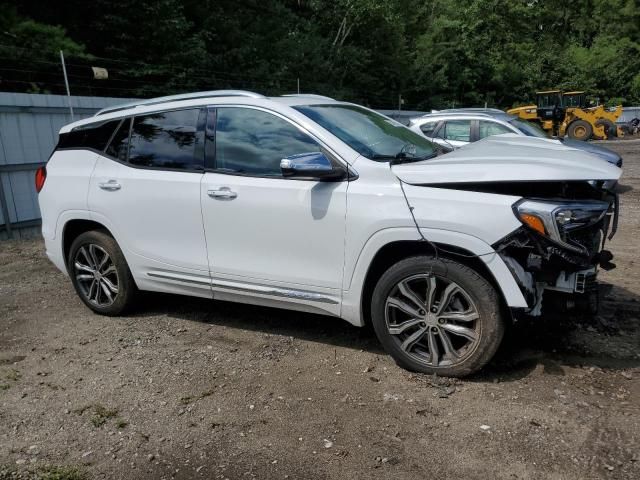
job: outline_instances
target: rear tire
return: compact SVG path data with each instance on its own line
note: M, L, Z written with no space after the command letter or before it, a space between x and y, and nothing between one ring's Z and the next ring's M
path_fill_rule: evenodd
M371 305L372 323L377 336L384 348L400 366L410 371L456 377L467 376L479 370L491 360L500 345L505 330L498 294L488 281L471 268L446 258L436 261L431 256L414 256L398 262L387 270L380 278L374 290Z
M617 128L615 124L611 121L607 119L600 119L595 122L595 126L603 126L605 131L606 138L611 139L617 137Z
M567 131L568 136L573 139L585 141L590 139L593 133L592 126L587 122L583 120L576 120L570 124Z
M80 234L72 243L67 261L67 268L74 287L81 300L92 310L100 315L116 316L125 312L133 303L137 288L125 259L115 239L103 231L96 230Z

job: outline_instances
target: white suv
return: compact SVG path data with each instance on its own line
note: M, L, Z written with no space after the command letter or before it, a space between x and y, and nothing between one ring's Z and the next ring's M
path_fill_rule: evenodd
M583 152L534 138L499 136L441 156L428 140L391 119L360 106L313 95L300 95L271 98L243 91L216 91L156 99L104 110L94 116L62 127L57 147L46 165L36 175L47 255L58 268L69 275L78 295L88 307L99 314L118 315L130 307L138 290L158 291L292 309L340 317L358 327L371 322L383 346L401 366L416 371L461 376L478 370L490 360L501 342L505 323L518 314L539 315L544 295L546 309L593 302L596 266L610 266L611 254L601 250L618 202L612 190L622 171Z

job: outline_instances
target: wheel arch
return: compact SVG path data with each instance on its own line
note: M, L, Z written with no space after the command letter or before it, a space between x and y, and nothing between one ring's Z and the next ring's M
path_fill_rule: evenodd
M66 221L62 229L62 247L65 263L67 262L70 249L73 242L77 237L83 233L94 230L98 230L103 231L113 238L115 238L111 231L104 225L94 220L76 218Z
M434 255L433 246L418 237L415 228L397 227L380 230L372 235L361 249L354 264L346 263L345 268L345 280L343 286L341 317L356 326L362 326L367 323L371 296L376 283L384 271L392 264L404 258L415 255ZM472 235L448 230L421 228L424 236L440 248L439 254L474 269L495 288L503 304L511 308L529 308L527 302L513 275L500 255L486 242Z
M360 298L360 307L364 324L370 323L370 311L372 294L379 279L386 270L399 261L416 255L435 255L435 249L428 243L421 240L401 240L388 243L381 247L372 259L364 281ZM433 242L438 249L438 257L456 261L474 270L489 282L495 289L501 301L501 308L507 308L508 304L501 287L494 275L484 262L472 252L458 246L445 243Z

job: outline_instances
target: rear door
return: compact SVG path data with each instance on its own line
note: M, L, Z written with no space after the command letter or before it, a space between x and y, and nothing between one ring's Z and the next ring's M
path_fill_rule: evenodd
M200 184L204 171L204 109L195 108L157 112L125 119L111 141L104 154L98 160L89 187L89 207L96 219L109 227L124 251L139 288L187 293L211 297L207 255L200 204Z

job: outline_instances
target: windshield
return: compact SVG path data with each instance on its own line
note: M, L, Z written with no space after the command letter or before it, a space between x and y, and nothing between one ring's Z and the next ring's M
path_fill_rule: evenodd
M336 136L362 155L368 158L381 161L395 159L416 160L434 157L437 153L436 147L428 140L399 123L387 117L357 106L340 104L334 105L295 106L294 108Z
M513 119L510 123L520 131L527 136L542 138L549 138L546 132L540 127L536 124L518 119Z

